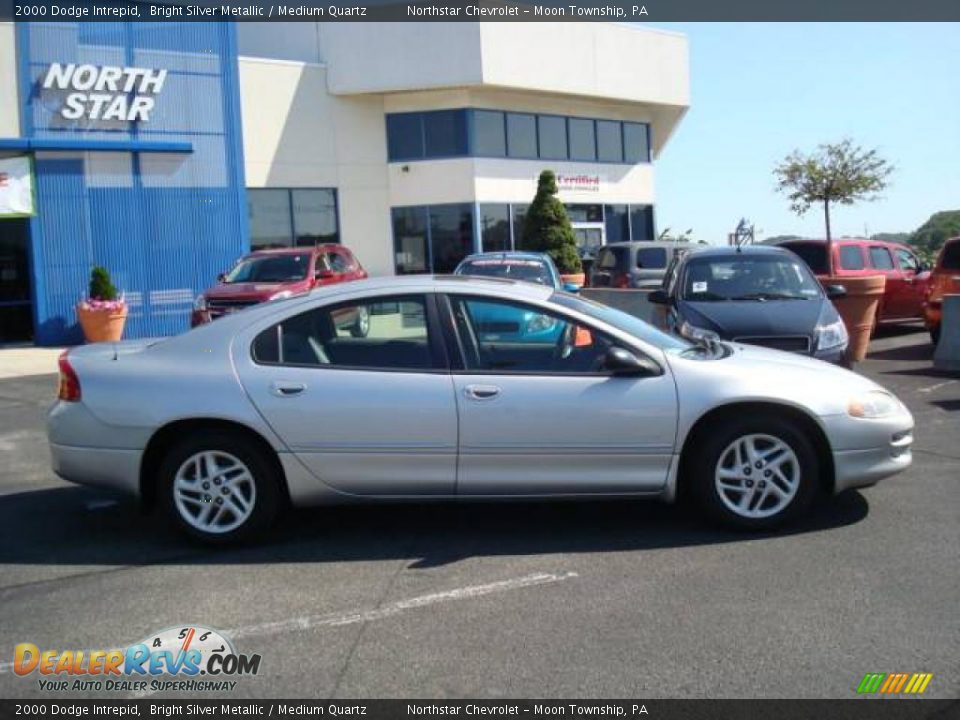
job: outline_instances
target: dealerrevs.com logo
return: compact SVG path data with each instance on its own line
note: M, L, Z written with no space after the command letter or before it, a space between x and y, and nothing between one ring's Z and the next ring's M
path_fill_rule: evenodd
M230 640L218 631L196 625L165 629L123 649L101 650L73 650L41 649L38 645L28 642L17 644L14 650L13 671L21 677L36 676L40 690L57 692L70 691L149 692L174 691L233 691L237 684L236 677L256 675L260 670L261 656L238 653Z

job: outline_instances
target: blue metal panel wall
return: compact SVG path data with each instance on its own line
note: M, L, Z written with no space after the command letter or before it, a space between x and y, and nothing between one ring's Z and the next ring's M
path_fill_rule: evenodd
M243 168L235 30L233 23L34 23L17 25L24 136L32 138L185 142L193 145L193 153L37 152L38 213L31 223L37 344L71 343L80 341L74 307L85 291L91 266L106 265L131 306L125 337L167 335L187 329L193 297L249 247ZM57 114L63 98L39 86L53 61L168 69L168 74L149 123L68 121Z

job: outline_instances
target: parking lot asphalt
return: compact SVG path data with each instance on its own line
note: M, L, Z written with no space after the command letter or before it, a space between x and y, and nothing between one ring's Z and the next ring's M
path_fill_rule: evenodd
M127 697L122 693L44 693L35 674L23 679L12 672L14 644L31 641L43 649L106 649L125 646L165 628L195 623L225 631L239 651L263 656L259 675L241 679L231 697L424 697L810 697L851 698L866 672L933 672L926 697L957 698L960 680L960 377L933 372L928 336L911 328L884 332L859 370L894 391L909 406L917 421L913 468L864 491L846 493L824 504L798 528L766 537L713 530L682 508L639 502L373 506L296 511L259 546L214 550L183 541L166 523L108 495L63 483L50 472L42 419L56 389L52 375L0 381L0 697Z

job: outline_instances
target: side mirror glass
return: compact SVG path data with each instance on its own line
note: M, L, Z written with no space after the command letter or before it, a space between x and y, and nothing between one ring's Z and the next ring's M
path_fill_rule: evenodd
M632 352L620 347L610 347L603 359L603 369L610 371L614 376L643 376L660 375L663 371L656 363L645 357L639 357Z
M573 283L563 283L562 289L567 292L574 293L578 293L582 287L580 285Z
M844 285L832 284L825 287L825 291L828 298L833 299L843 298L847 295L847 291Z
M670 304L670 299L666 291L662 289L656 289L649 293L648 297L648 301L653 304L664 305Z

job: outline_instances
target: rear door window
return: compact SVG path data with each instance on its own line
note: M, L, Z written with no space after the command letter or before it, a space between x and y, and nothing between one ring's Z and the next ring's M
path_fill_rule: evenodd
M865 264L862 252L860 246L854 245L840 246L840 265L843 270L861 270L865 268Z
M875 269L882 270L894 270L894 265L893 260L890 252L887 248L878 246L873 246L869 248L871 264Z

